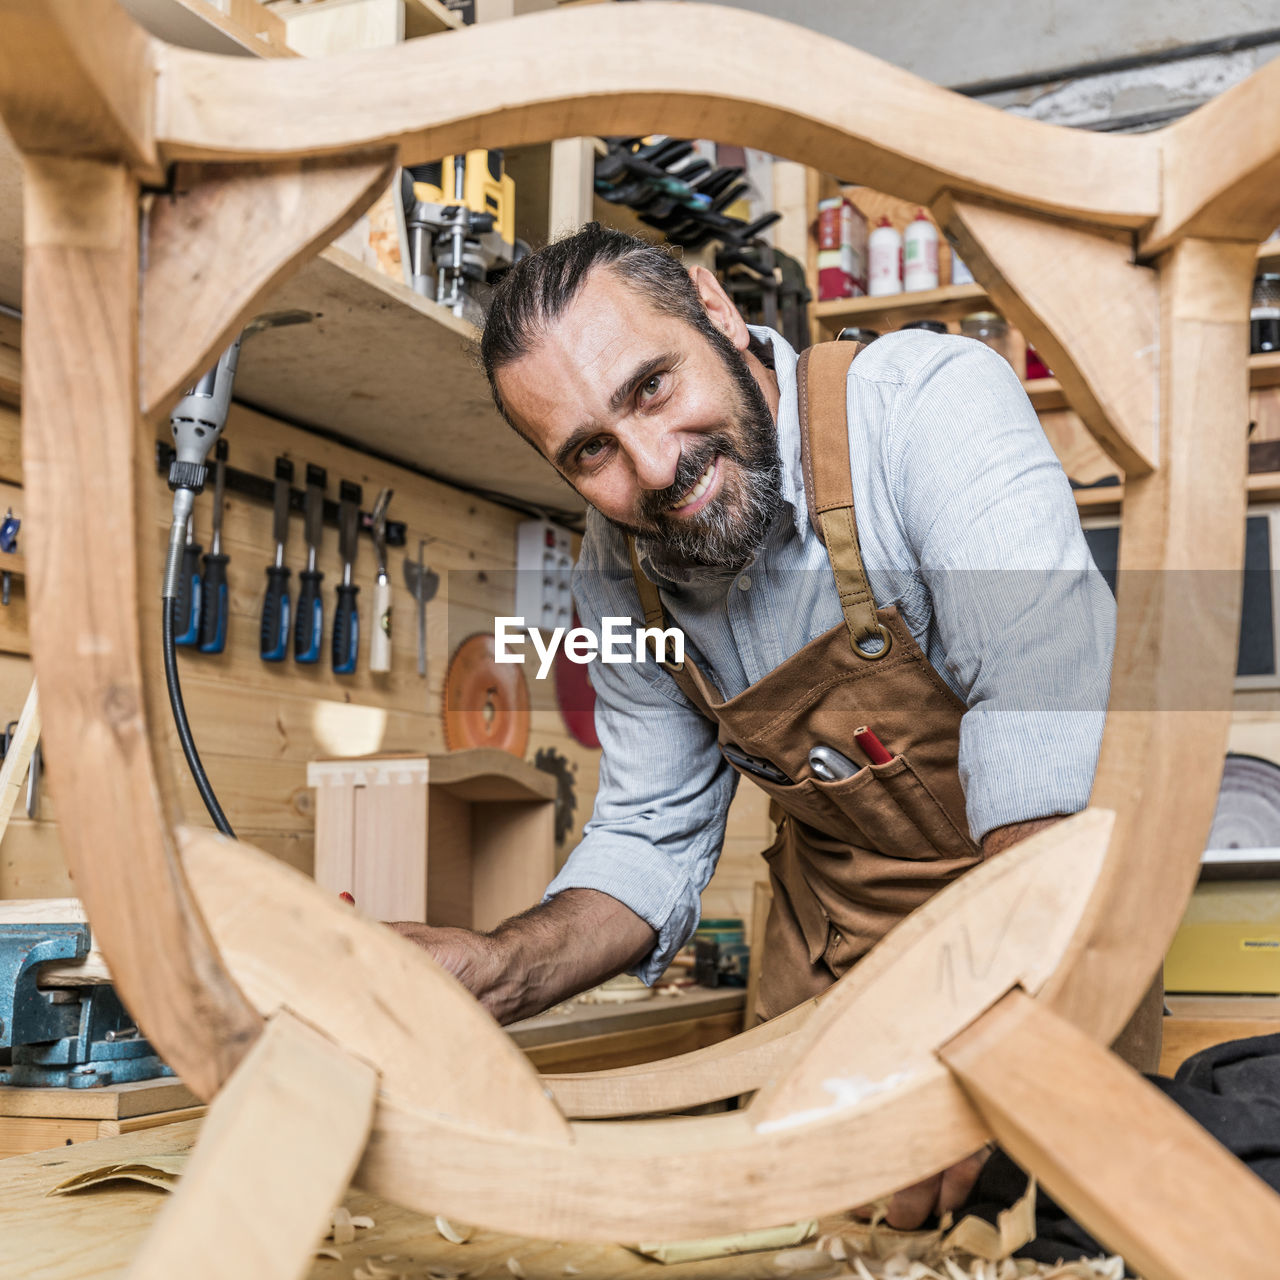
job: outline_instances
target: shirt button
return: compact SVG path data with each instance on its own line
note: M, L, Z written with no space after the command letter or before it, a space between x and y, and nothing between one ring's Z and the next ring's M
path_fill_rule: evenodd
M752 584L752 580L749 575L744 573L740 577L737 584L740 591L744 592L749 590Z

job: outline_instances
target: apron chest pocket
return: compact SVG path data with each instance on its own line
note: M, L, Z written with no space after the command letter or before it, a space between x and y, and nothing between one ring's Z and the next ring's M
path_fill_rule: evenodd
M897 756L886 764L865 766L851 777L837 782L815 782L815 789L842 812L866 838L861 842L889 856L918 860L973 856L980 851L967 833L959 828L904 756Z

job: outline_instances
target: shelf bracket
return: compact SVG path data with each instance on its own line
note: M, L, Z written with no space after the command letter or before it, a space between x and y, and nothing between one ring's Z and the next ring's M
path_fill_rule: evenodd
M1069 404L1128 477L1150 474L1159 463L1157 451L1159 307L1156 271L1134 263L1131 238L1121 231L1085 230L1042 216L982 204L947 193L933 204L933 213L997 308L1020 329L1057 376Z
M141 288L141 397L144 415L153 419L170 409L183 388L197 377L254 314L262 299L318 249L351 226L393 178L395 150L384 148L345 157L326 157L270 163L184 164L176 168L171 191L153 196L142 227L144 264Z

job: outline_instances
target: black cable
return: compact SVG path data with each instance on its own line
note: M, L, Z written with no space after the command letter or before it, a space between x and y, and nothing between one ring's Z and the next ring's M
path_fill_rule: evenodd
M222 810L206 774L191 734L181 691L176 659L175 626L176 597L162 598L163 642L165 677L172 713L186 761L207 810L218 830L228 837L235 838L235 834Z

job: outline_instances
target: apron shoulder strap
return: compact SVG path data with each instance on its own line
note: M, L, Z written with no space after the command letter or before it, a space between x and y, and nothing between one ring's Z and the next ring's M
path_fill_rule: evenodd
M646 629L656 628L665 630L667 626L666 617L657 586L647 577L640 565L633 537L628 536L627 543L633 576L644 617L644 625ZM698 710L712 719L709 708L710 702L694 677L696 667L691 658L679 663L663 662L664 668L672 677L681 691Z
M800 354L797 372L801 451L806 498L811 524L827 551L853 648L861 657L873 659L885 656L890 648L889 633L879 622L860 553L854 508L847 421L847 376L853 360L863 348L861 343L833 341L810 347ZM858 648L859 641L869 641L878 635L882 641L878 652L867 653Z

